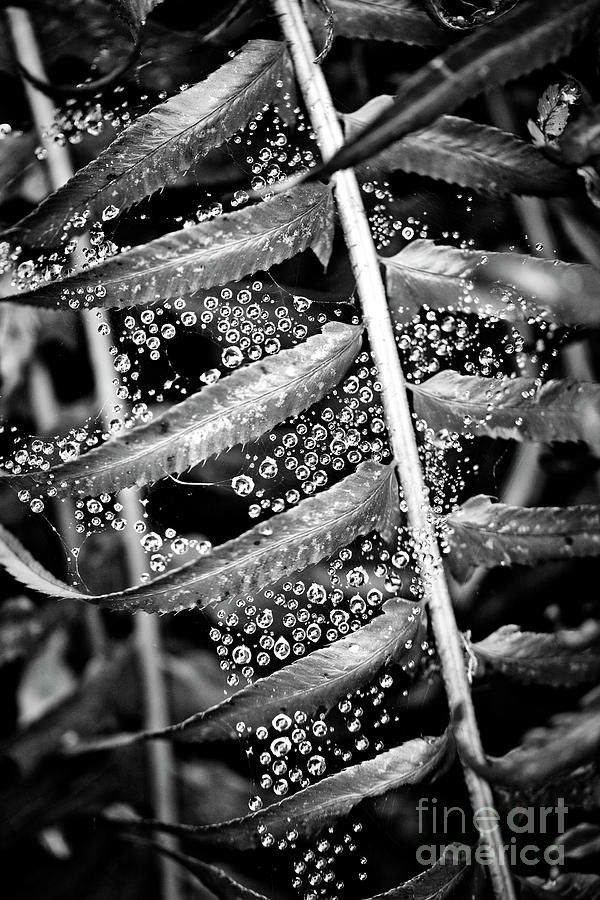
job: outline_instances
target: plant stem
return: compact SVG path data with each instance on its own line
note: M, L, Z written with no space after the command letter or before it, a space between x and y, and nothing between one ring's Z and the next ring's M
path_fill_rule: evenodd
M157 730L170 725L166 689L161 664L161 639L158 618L140 612L134 619L134 634L138 655L144 705L144 729ZM110 357L111 335L98 333L98 318L90 311L84 311L82 316L95 382L97 399L106 423L116 417L114 408L117 400L114 387L115 374ZM153 813L160 821L177 822L176 786L174 779L175 770L171 745L167 742L149 742L147 751ZM57 189L73 175L73 169L67 148L46 137L45 130L53 121L54 109L50 100L26 80L24 85L39 138L47 151L46 164L52 189ZM20 8L9 7L5 10L17 59L27 71L42 81L47 81L38 45L28 13ZM143 510L134 490L120 492L119 500L130 529L122 533L130 583L135 584L146 568L146 556L131 527ZM163 900L179 900L179 878L177 864L161 854L159 860ZM162 836L161 840L171 849L175 849L172 836Z
M48 435L56 428L60 418L60 409L49 371L43 364L36 360L30 367L28 382L29 401L36 427L40 433ZM106 656L108 649L108 640L101 610L84 603L83 616L92 655L94 661ZM74 516L75 510L71 498L64 498L60 500L54 500L53 507L57 529L65 542L69 542L75 520Z
M377 367L388 432L397 473L407 507L407 516L419 557L420 568L444 678L451 714L456 716L456 736L458 746L467 745L477 760L485 760L473 706L465 665L461 637L456 624L435 532L434 519L427 497L404 379L397 349L378 258L356 178L352 170L343 170L334 176L335 195L373 356ZM330 158L343 143L343 136L337 113L321 69L314 63L315 51L298 0L272 0L291 53L297 79L324 159ZM510 900L515 897L509 868L506 861L499 830L480 837L491 849L490 873L496 898ZM464 765L466 780L474 809L494 806L490 785Z

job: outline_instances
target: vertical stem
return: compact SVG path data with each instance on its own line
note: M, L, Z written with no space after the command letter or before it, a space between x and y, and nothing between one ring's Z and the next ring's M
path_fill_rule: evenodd
M36 427L42 434L49 434L55 429L60 417L60 409L48 369L36 360L30 368L28 379L29 401ZM108 648L108 643L101 610L89 604L84 604L83 616L93 658L97 660L105 656ZM71 498L64 498L60 500L55 500L53 506L58 531L65 541L68 541L73 528L75 511Z
M396 469L406 503L408 520L419 555L419 561L451 712L460 713L456 727L457 744L467 745L476 759L484 762L484 756L472 702L460 635L456 625L422 472L411 414L378 259L356 178L352 170L344 170L334 175L334 188L338 210L356 282L359 299L382 389L381 395ZM295 71L323 158L329 159L344 142L336 110L321 69L314 62L315 52L298 0L271 0L291 53ZM491 849L490 873L495 893L499 900L512 900L515 896L499 830L480 837ZM465 777L474 809L494 806L491 787L480 777L465 765Z
M139 660L144 710L144 729L159 730L169 725L167 694L161 667L161 636L157 617L138 612L134 620L134 634ZM177 809L174 760L170 743L161 741L149 743L147 749L153 813L160 821L177 822ZM113 417L115 402L115 375L109 352L113 337L99 333L97 319L92 311L84 311L82 315L95 382L97 398L106 422ZM50 100L28 82L24 82L37 132L47 151L46 162L52 188L57 189L73 175L73 169L67 148L45 137L45 130L53 121L54 109ZM11 7L6 10L9 28L18 61L32 74L43 81L47 81L37 42L28 13L23 9ZM131 527L123 534L124 546L130 582L134 585L146 568L146 556ZM159 860L163 899L179 900L179 880L177 863L161 854ZM125 517L130 527L140 515L141 509L135 490L126 490L119 495ZM175 848L173 836L162 836L161 840L171 849Z

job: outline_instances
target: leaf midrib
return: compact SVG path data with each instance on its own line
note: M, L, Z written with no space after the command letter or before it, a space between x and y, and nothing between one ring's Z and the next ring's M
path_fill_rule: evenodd
M142 156L120 173L90 195L88 202L90 204L97 200L98 196L122 180L130 176L133 171L173 142L183 139L188 132L198 128L199 124L208 120L217 114L230 103L235 102L230 98L225 98L220 104L211 111L180 131L175 135L170 137ZM261 77L284 56L285 47L281 47L276 57L267 64L263 66L253 79L235 97L236 101L246 92L252 88ZM163 107L158 106L147 115L157 114ZM133 126L134 129L138 122L137 121ZM110 152L110 146L106 152Z
M289 229L304 218L308 216L327 199L328 193L326 189L309 206L302 209L297 215L283 223L278 224L257 234L251 234L235 240L226 241L216 246L198 248L188 253L152 266L145 265L144 254L152 244L147 244L114 258L115 263L126 258L130 254L135 254L143 258L133 261L135 265L144 267L142 271L135 271L103 279L101 274L94 276L95 267L74 274L70 278L79 279L83 276L90 278L97 277L102 285L110 285L129 281L139 278L142 274L147 276L174 267L185 265L204 254L209 254L219 251L228 252L237 247L277 233L283 229ZM168 238L177 240L179 235L185 234L185 229L180 231L171 233L163 238L158 238L157 242ZM68 278L53 283L68 288ZM111 264L114 260L109 260L107 265ZM102 264L95 269L100 268Z
M333 529L336 524L349 517L356 517L357 509L362 509L371 502L376 493L382 489L391 476L389 472L381 478L377 480L368 496L363 499L359 505L345 511L334 518L311 527L305 528L299 532L249 552L242 557L244 565L266 552L273 553L290 542L298 543L314 533L327 529ZM177 585L167 585L161 588L159 582L173 576L173 572L166 574L148 585L142 587L153 588L151 593L138 593L139 587L128 588L124 591L101 595L96 595L94 599L122 599L127 601L130 596L134 599L146 596L153 597L171 591L179 591L193 584L200 583L208 578L217 577L240 565L240 557L223 563L218 567ZM191 561L184 569L196 565L196 561ZM158 586L158 590L153 589Z
M282 391L291 389L294 385L310 378L316 377L320 371L333 363L349 349L352 344L358 337L358 333L354 333L344 345L334 354L326 358L308 373L299 375L281 385L275 387L258 397L254 397L234 405L226 410L218 410L200 422L196 422L188 426L181 431L161 439L150 448L144 448L132 455L127 457L127 462L132 465L148 455L153 455L173 442L181 440L188 435L201 427L205 427L225 415L231 416L248 406L261 402L267 401L274 395ZM120 465L120 461L118 460L94 468L94 472L79 476L88 483L94 478L95 473L109 473ZM164 414L165 420L170 417L172 409ZM164 418L161 417L151 424L155 425ZM83 455L80 460L85 461L87 455ZM225 385L226 380L221 384Z

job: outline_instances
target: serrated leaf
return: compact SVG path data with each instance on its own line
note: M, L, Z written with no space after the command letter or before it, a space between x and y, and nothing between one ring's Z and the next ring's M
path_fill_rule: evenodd
M61 495L87 496L153 482L171 473L179 473L212 455L257 438L287 418L298 414L316 402L336 386L354 360L360 348L361 328L338 323L324 325L322 334L311 337L305 343L244 367L166 410L149 423L124 432L81 457L45 471L36 471L6 478L13 487L43 492L52 487Z
M334 15L334 34L349 38L394 41L422 46L439 46L447 43L448 38L444 31L433 23L416 0L328 0L328 4ZM316 10L309 17L316 23Z
M277 85L287 74L289 63L284 43L257 39L249 42L236 57L222 66L204 81L178 94L141 116L95 159L78 172L64 185L43 201L40 206L4 235L19 242L42 247L56 246L75 214L89 213L89 223L101 218L104 208L114 206L121 210L177 181L178 177L192 168L199 158L220 145L242 127L266 104L274 101L280 90Z
M507 253L488 254L488 264L477 270L476 275L481 286L494 282L508 283L513 286L513 294L526 296L526 302L521 304L523 311L561 325L582 325L596 327L600 320L600 305L597 300L600 287L600 273L591 266ZM504 318L510 317L499 311L498 315ZM518 314L516 304L512 315Z
M562 643L557 635L552 634L524 632L516 625L505 625L483 640L470 646L483 672L497 672L518 683L546 685L556 687L572 687L597 681L600 675L600 653L590 649L583 651L573 650Z
M480 566L490 567L500 565L534 565L543 561L600 555L600 506L590 506L521 508L493 502L490 497L480 495L470 499L446 519L449 529L448 540L451 552L449 559L450 568L457 578L464 579L473 568Z
M493 85L501 85L554 61L567 53L591 24L597 12L598 0L555 0L550 4L539 4L538 0L526 0L509 13L459 42L406 79L393 105L365 129L348 142L327 162L310 170L308 178L312 180L330 175L337 170L357 165L409 133L425 126L443 114L452 112L467 100Z
M293 828L298 832L298 840L308 839L348 813L361 802L399 788L420 783L437 770L447 752L447 738L443 736L438 738L415 739L366 761L347 768L253 814L216 825L198 827L154 822L138 823L142 827L152 827L168 833L183 835L201 845L220 850L249 850L262 848L264 834L272 835L274 843L285 837L286 832Z
M416 640L423 623L419 608L414 603L401 599L391 599L383 605L383 614L351 635L313 652L278 671L249 685L222 702L184 721L160 731L118 735L85 743L86 752L125 746L147 738L166 736L194 743L227 739L239 736L238 724L243 723L247 732L261 725L269 726L276 715L301 710L308 715L330 710L341 698L370 682L376 673L387 664L414 664L414 655L420 653ZM75 747L75 753L81 752L81 748Z
M508 810L517 805L522 806L557 806L558 798L562 797L566 806L585 811L597 811L600 807L600 781L595 763L589 763L579 767L572 772L551 779L534 789L519 789L498 787L496 792L502 809Z
M446 848L444 856L430 868L391 890L373 896L368 900L444 900L452 895L454 891L464 880L469 870L464 860L464 845L452 844ZM236 881L221 869L192 857L173 851L163 845L149 841L142 842L154 847L156 851L176 860L195 876L219 900L266 900L266 898Z
M227 283L268 268L311 247L323 265L327 264L331 250L334 221L333 199L329 187L302 185L293 190L267 201L167 235L113 257L87 270L46 284L38 288L0 299L58 308L73 308L69 301L88 307L125 307L158 301Z
M373 896L370 900L444 900L453 896L455 891L464 881L469 871L469 867L465 860L465 845L453 843L445 846L445 852L435 864L425 871L412 878L405 883L388 891Z
M576 81L569 79L563 88L558 84L550 85L544 92L538 102L538 111L537 126L542 138L542 143L554 148L557 147L557 140L564 131L569 120L572 104L581 97L581 89Z
M0 529L0 563L20 582L48 596L80 599L108 609L165 613L232 600L257 591L289 573L301 570L321 560L360 535L377 529L389 537L397 516L393 467L369 462L360 465L354 473L329 489L256 526L237 538L218 546L211 555L194 560L147 583L116 593L97 595L87 594L65 584L46 571L10 533Z
M509 253L490 253L438 245L432 241L419 239L411 242L393 257L379 257L385 269L391 312L395 322L401 324L411 320L423 304L433 309L447 309L499 317L508 321L520 321L538 317L563 325L585 324L593 326L600 323L600 304L596 301L600 291L600 274L591 265L567 263Z
M436 374L420 385L410 385L415 411L435 431L445 428L454 432L522 441L586 441L595 448L600 448L600 385L563 380L552 380L540 385L537 379L524 377L496 379L479 376L465 376L451 370Z
M468 187L487 195L503 197L509 194L552 195L568 194L574 185L572 173L547 159L539 150L515 136L499 129L454 116L442 116L430 125L393 143L360 167L364 177L400 170ZM393 102L393 97L376 97L356 112L344 116L346 137L350 138Z

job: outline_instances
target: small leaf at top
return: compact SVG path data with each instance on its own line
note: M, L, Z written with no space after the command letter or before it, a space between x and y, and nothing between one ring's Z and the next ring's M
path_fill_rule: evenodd
M443 736L434 738L417 738L366 761L347 768L253 814L214 825L204 826L182 825L154 822L123 822L125 826L151 828L185 837L200 845L211 849L244 851L275 845L292 828L297 831L299 840L309 839L348 813L362 801L408 785L419 784L437 771L446 756L448 745L447 738Z
M33 471L17 475L6 472L1 476L15 488L45 492L50 486L60 495L94 496L105 491L111 492L134 485L141 486L173 473L179 473L214 454L253 440L287 418L298 414L316 402L336 386L354 360L360 348L361 331L359 327L329 322L322 333L309 338L305 343L244 367L164 411L149 423L125 431L82 456L44 471Z
M443 371L419 384L409 386L414 399L415 413L435 431L445 428L458 433L522 441L528 440L544 442L581 440L589 443L596 451L600 451L600 384L553 380L541 384L536 378L488 378L481 376L464 376L452 371Z
M68 234L74 217L86 214L88 225L103 218L103 211L122 210L175 182L179 176L191 169L199 158L220 145L246 124L265 104L276 100L282 80L289 77L289 62L283 42L258 40L249 42L237 55L202 82L177 94L140 117L99 155L41 203L32 213L4 234L6 238L33 246L52 247Z
M493 127L453 116L442 116L431 124L395 142L360 167L360 174L365 178L400 170L472 188L483 194L494 196L504 196L511 194L542 196L568 194L573 188L573 174L545 157L539 150L517 137ZM351 137L394 101L392 97L381 96L374 99L355 112L344 116L346 136Z
M0 528L0 562L18 581L47 596L84 600L104 608L131 612L139 610L164 613L234 600L260 590L288 574L301 570L323 559L357 537L375 530L390 538L398 516L396 483L392 467L365 461L352 474L326 491L304 500L296 506L257 525L239 537L216 547L211 555L194 560L146 583L115 593L92 595L65 584L45 570L9 532Z
M480 495L470 499L447 517L448 532L447 539L450 548L449 565L455 577L464 581L471 570L477 566L520 565L531 566L543 561L600 555L600 506L587 506L523 508L492 502L491 498Z
M580 37L590 28L597 13L599 0L554 0L549 4L541 4L536 0L525 0L504 16L460 41L440 56L435 58L405 80L392 106L362 131L349 141L326 162L310 170L306 180L315 180L330 175L337 170L355 166L371 157L408 133L428 125L442 114L452 112L467 100L493 85L501 85L553 62L569 52Z
M60 308L96 307L111 308L147 304L230 282L270 267L311 247L323 265L327 264L331 250L334 222L333 199L329 187L302 185L286 193L253 206L222 215L213 220L174 232L108 259L91 268L0 300Z
M572 687L587 683L594 684L600 676L600 653L595 650L575 651L564 645L557 635L551 634L524 632L516 625L506 625L484 639L470 646L480 666L477 673L497 672L518 683L545 685L556 687Z

